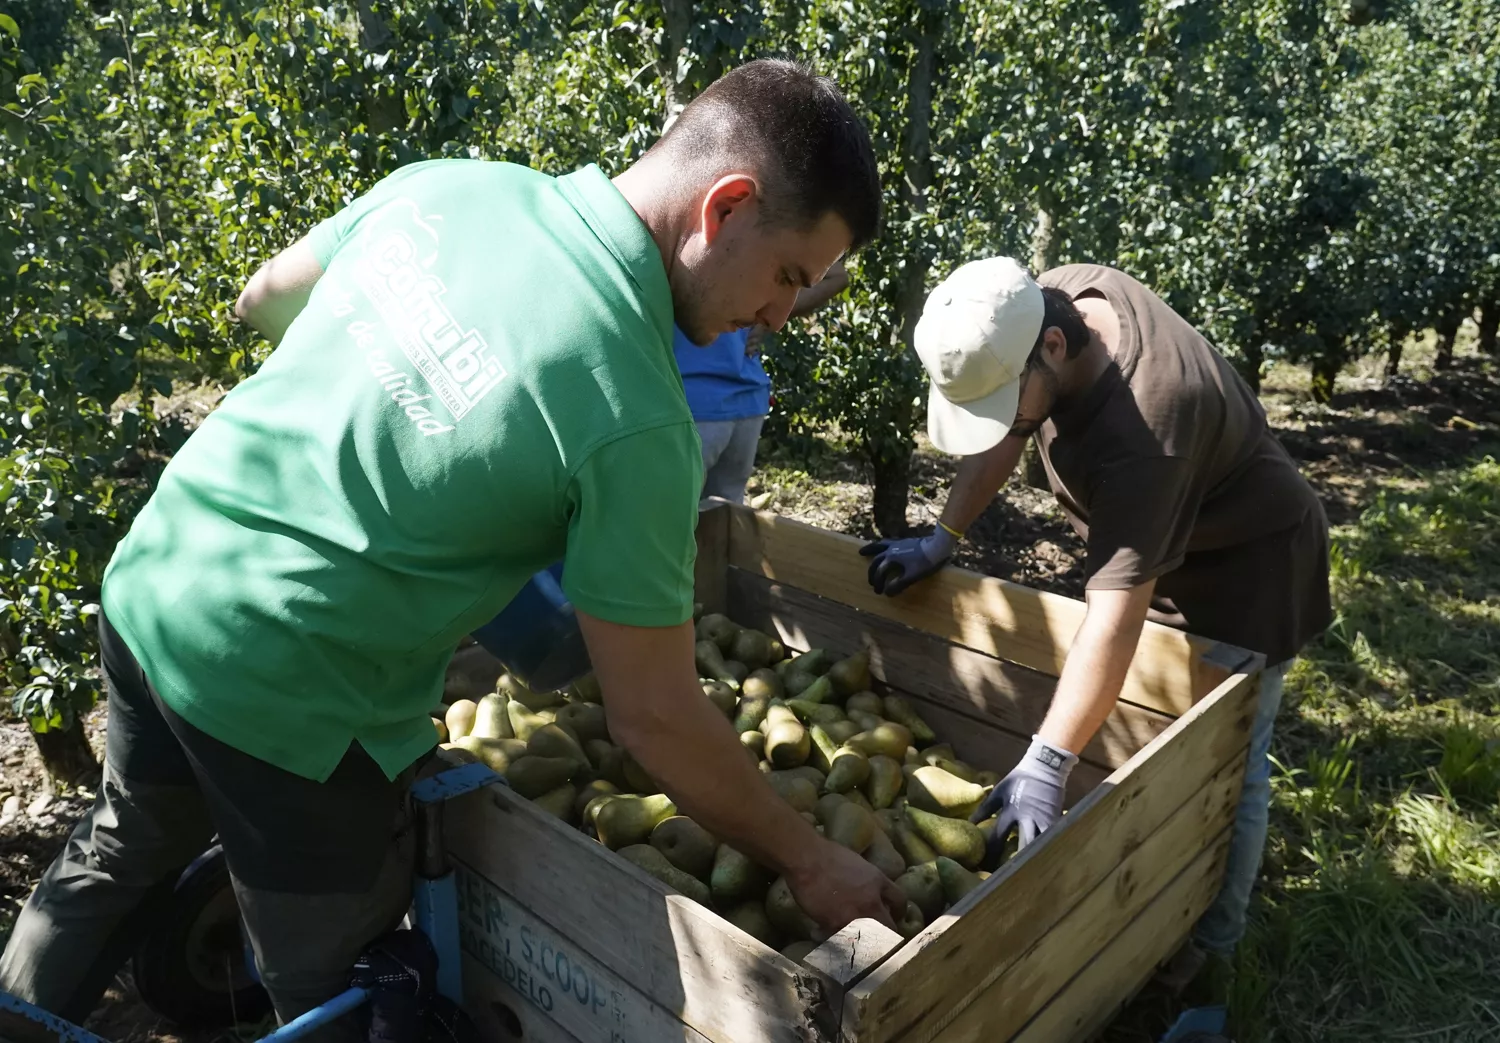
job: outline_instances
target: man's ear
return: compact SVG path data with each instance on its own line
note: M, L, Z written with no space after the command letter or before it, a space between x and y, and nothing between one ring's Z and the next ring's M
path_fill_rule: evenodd
M1059 327L1053 326L1046 329L1043 335L1043 351L1049 362L1055 367L1059 366L1067 360L1067 344L1065 335Z
M700 215L700 224L705 243L711 246L717 238L724 225L738 214L747 215L753 211L758 201L758 185L753 178L745 174L729 174L719 179L705 194Z

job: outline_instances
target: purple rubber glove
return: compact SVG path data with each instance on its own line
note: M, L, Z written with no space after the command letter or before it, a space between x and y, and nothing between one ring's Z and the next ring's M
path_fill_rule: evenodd
M902 592L914 582L931 574L943 566L952 555L957 544L957 537L939 525L929 536L877 541L861 547L860 555L872 558L868 573L869 582L876 593L894 596Z
M987 864L995 863L1003 853L1006 838L1013 828L1018 833L1018 848L1023 848L1056 822L1062 816L1066 781L1079 757L1033 736L1031 745L1016 767L993 788L970 818L977 823L995 815L997 824L988 839Z

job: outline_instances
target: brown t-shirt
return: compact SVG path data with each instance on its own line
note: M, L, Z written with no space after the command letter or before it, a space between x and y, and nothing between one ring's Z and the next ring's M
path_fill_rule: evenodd
M1153 619L1265 654L1270 664L1286 660L1330 622L1327 521L1318 498L1269 429L1263 408L1248 386L1207 340L1151 291L1125 273L1098 265L1069 265L1046 272L1038 281L1078 296L1103 296L1119 318L1120 336L1113 363L1081 400L1043 424L1036 435L1051 486L1074 528L1087 540L1087 589L1125 589L1156 579Z

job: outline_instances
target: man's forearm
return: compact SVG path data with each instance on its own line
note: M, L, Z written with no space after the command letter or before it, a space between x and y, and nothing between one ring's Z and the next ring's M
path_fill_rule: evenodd
M990 451L962 458L949 492L941 518L942 524L956 533L964 533L983 512L1016 468L1025 446L1025 438L1006 437Z
M1089 611L1071 646L1048 713L1036 735L1049 744L1077 755L1091 740L1115 706L1137 647L1154 583L1126 591L1105 591L1090 595Z
M838 262L819 283L800 290L790 314L791 317L803 317L811 314L849 286L849 276L842 264Z
M237 317L260 332L273 346L278 345L292 323L305 307L323 271L308 241L303 239L275 256L256 271L237 300L235 310Z
M810 853L817 834L805 820L772 790L724 716L696 689L679 698L663 699L651 706L663 706L664 713L643 706L624 717L610 716L611 732L686 815L691 817L721 841L783 874L795 872L802 853Z

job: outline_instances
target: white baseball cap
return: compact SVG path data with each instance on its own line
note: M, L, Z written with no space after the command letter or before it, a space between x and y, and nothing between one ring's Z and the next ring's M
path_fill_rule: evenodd
M1015 259L995 256L962 265L941 282L929 296L914 333L914 348L931 380L927 423L930 439L939 450L953 455L971 455L991 449L1005 437L1015 420L1019 402L1020 379L1044 321L1044 298L1040 287Z

